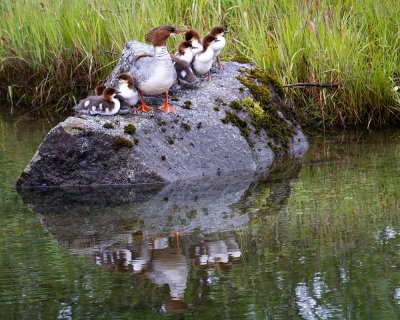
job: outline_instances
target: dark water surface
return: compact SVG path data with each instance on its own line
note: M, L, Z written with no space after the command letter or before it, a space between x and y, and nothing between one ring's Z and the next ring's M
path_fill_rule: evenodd
M146 188L57 189L17 193L14 188L15 181L34 153L51 124L41 121L33 122L22 121L12 124L0 122L0 319L300 319L400 319L400 131L376 133L355 133L312 138L311 147L302 166L294 162L291 169L267 182L256 183L245 177L215 179Z

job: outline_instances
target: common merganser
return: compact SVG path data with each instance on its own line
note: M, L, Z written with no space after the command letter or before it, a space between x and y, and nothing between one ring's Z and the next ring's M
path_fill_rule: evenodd
M119 82L118 80L119 85L118 89L119 93L119 97L120 96L125 99L128 104L132 107L138 102L139 98L138 92L135 86L133 77L128 73L123 73L118 76Z
M73 108L77 113L84 114L97 115L95 114L104 115L114 115L119 111L120 107L120 101L115 98L116 90L112 88L106 88L101 96L90 96L82 100L75 106Z
M194 56L191 50L192 44L188 41L184 41L179 44L178 50L175 54L176 56L190 64L192 61Z
M140 94L141 103L137 110L139 111L147 112L153 109L144 103L143 95L157 95L165 92L165 103L158 108L166 113L171 112L176 113L176 109L168 104L168 92L170 88L176 80L177 75L170 55L167 50L166 41L170 35L174 35L186 32L188 30L179 30L171 26L163 26L152 29L146 36L145 40L153 44L154 48L154 55L150 55L146 54L136 57L130 72L132 74Z
M210 70L212 66L214 54L214 52L212 48L212 44L218 41L214 36L209 34L204 37L202 45L203 45L203 51L200 52L195 55L193 59L192 65L194 70L198 75L203 76L208 73L207 81L208 80L210 80Z
M185 40L191 43L192 45L191 50L193 54L194 55L195 55L203 50L202 42L201 38L199 34L196 30L189 30L185 35Z
M177 73L177 80L178 84L195 84L198 80L198 79L194 74L188 62L179 58L176 56L171 54L171 57L173 61L175 69Z
M106 88L106 86L104 85L98 85L95 89L95 95L97 96L101 96Z
M131 107L128 103L120 94L116 94L115 97L117 99L120 101L120 108L118 112L118 114L127 114L131 113ZM102 96L104 91L106 88L106 86L104 85L100 85L95 88L95 92L96 96Z
M219 26L218 27L214 27L210 32L210 34L214 36L219 41L212 43L212 47L214 51L214 59L216 59L216 65L218 69L222 69L223 65L221 64L219 56L222 50L225 46L226 44L226 40L224 36L227 31L225 31L223 27Z

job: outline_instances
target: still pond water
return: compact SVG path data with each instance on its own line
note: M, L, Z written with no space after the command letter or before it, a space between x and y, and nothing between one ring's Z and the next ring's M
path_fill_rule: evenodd
M256 183L246 178L213 180L142 189L133 188L73 189L17 193L14 188L15 182L51 125L45 121L0 123L0 319L400 319L400 131L317 136L311 138L311 147L302 164L293 163L291 169L267 182Z

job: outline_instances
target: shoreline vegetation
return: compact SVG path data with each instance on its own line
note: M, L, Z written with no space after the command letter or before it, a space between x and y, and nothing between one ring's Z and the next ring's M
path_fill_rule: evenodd
M258 67L275 76L283 84L308 82L317 83L338 83L339 87L294 87L284 88L287 98L294 106L306 125L326 127L339 126L377 127L398 124L400 119L400 93L392 90L400 83L399 51L400 47L400 8L395 0L377 1L373 0L311 1L274 0L268 1L254 0L177 0L173 1L105 0L42 0L3 0L0 4L0 97L2 113L43 112L48 114L70 111L75 102L84 96L105 79L114 66L126 42L132 39L144 42L144 35L153 27L166 24L197 29L203 35L215 25L224 25L230 32L227 36L227 46L224 50L222 60L249 60ZM177 37L168 43L169 51L173 53L182 37Z

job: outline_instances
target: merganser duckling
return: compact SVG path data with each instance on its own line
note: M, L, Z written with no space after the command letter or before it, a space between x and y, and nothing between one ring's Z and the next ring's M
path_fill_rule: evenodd
M106 86L104 85L98 85L95 89L95 95L97 96L101 96L106 88Z
M112 88L106 88L101 96L90 96L85 99L81 100L77 105L73 107L76 112L81 114L85 114L96 115L96 114L103 115L114 115L119 111L120 107L120 101L115 98L116 90Z
M203 76L208 73L207 81L208 80L210 80L210 70L212 66L214 54L214 52L212 48L212 44L218 40L214 37L215 36L209 34L204 37L202 45L203 45L203 51L200 52L195 55L193 59L192 65L194 70L198 75Z
M125 99L128 104L132 107L138 102L139 98L138 92L135 86L133 77L128 73L123 73L118 76L119 81L119 88L118 86L119 96L120 96Z
M222 50L225 46L226 45L226 41L224 36L227 31L225 31L223 27L219 26L218 27L214 27L210 32L210 34L214 36L218 41L212 44L212 47L214 51L214 59L216 59L216 65L218 69L222 69L223 65L221 64L219 56Z
M141 103L137 110L139 111L147 112L153 109L144 103L143 95L157 95L163 93L165 94L165 103L158 108L166 113L171 112L176 113L176 109L168 104L168 92L170 88L176 80L177 76L171 57L167 50L166 41L170 35L174 35L186 32L188 30L179 30L171 26L163 26L152 29L146 36L146 40L154 45L154 55L142 55L135 58L133 66L130 72L132 74L140 94Z
M189 30L185 35L185 40L191 43L192 45L191 50L193 54L193 56L202 51L203 49L201 38L199 34L196 30Z
M197 83L198 79L194 74L188 62L184 60L179 58L176 56L171 54L171 58L174 64L175 69L177 73L177 81L179 85L181 83L186 84L192 84Z
M191 50L192 44L188 41L184 41L179 44L178 50L175 54L176 56L190 64L192 61L194 56Z

